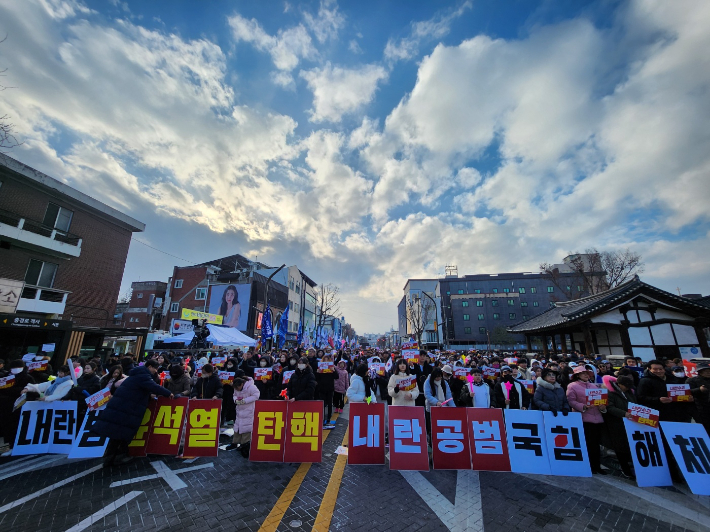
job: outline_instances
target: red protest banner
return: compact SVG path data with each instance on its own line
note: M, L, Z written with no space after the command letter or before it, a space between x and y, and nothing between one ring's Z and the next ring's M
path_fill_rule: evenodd
M256 400L252 433L252 439L249 460L256 462L283 462L286 418L289 403L284 401L266 400Z
M327 361L325 362L318 362L318 366L317 373L333 373L334 371L334 363L332 362Z
M9 376L2 378L0 378L0 389L7 389L13 387L15 384L15 376L13 375L9 375Z
M88 411L97 410L104 406L108 401L112 397L109 389L105 388L86 398L85 401L88 404Z
M235 372L219 371L218 376L221 381L222 385L233 385L233 383L235 376Z
M398 382L399 387L401 391L412 391L417 386L416 375L409 375Z
M29 372L44 371L46 371L48 367L48 363L45 359L41 361L36 361L27 363L27 368Z
M369 465L383 465L385 461L385 439L384 430L385 408L384 403L350 403L348 443L348 464Z
M427 439L424 408L413 406L388 406L390 449L390 470L399 470L429 471L429 460L427 448Z
M671 398L673 402L689 402L692 395L690 391L690 386L687 384L666 384L667 391L667 395Z
M129 455L136 457L144 457L147 455L146 448L153 420L157 411L157 401L150 400L145 412L140 426L136 434L133 439L129 444Z
M697 364L689 361L690 360L683 359L682 363L683 363L684 370L687 378L695 377L698 375L697 368Z
M454 377L465 382L470 372L470 368L460 367L454 367L453 369L454 373Z
M434 470L446 469L471 469L471 462L467 415L466 408L431 407L431 434Z
M511 471L502 409L492 408L466 408L469 432L472 466L474 470L489 471Z
M183 457L214 457L218 455L219 433L221 415L222 399L190 399L185 418L186 430L183 451Z
M408 364L419 364L419 351L415 349L408 349L402 351L402 356L404 357Z
M604 406L608 404L608 390L601 388L588 388L585 390L586 398L586 406Z
M320 463L322 459L322 433L323 411L323 401L297 401L288 403L286 436L283 462L303 462Z
M373 362L368 364L368 366L369 370L373 371L379 376L384 376L385 374L385 363Z
M254 380L263 382L272 380L272 376L273 372L272 368L254 368Z
M658 428L659 420L659 411L645 406L633 403L628 403L628 408L627 412L631 414L631 421L649 426L654 428Z
M180 440L185 420L185 415L189 399L185 397L172 399L161 397L157 399L156 414L152 424L146 448L146 454L153 454L177 456L179 452Z

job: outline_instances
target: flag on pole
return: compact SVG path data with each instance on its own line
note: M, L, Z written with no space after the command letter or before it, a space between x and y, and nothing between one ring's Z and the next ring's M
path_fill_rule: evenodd
M271 318L271 313L270 306L268 303L262 321L262 332L257 351L260 347L265 345L267 340L273 337L273 332Z
M303 324L302 321L299 325L297 339L297 345L300 346L303 342Z
M281 317L278 328L277 335L277 345L278 349L281 349L285 343L286 339L286 332L288 327L288 323L289 307L287 306L284 312Z

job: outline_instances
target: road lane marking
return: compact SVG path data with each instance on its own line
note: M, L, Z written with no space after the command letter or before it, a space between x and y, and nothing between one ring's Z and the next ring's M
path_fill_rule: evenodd
M332 471L328 485L325 492L311 532L328 532L332 518L333 511L334 511L347 459L347 455L338 455ZM348 439L348 430L347 428L341 445L347 445Z
M0 513L3 513L11 509L21 505L30 500L34 499L52 491L57 488L73 482L73 481L102 469L103 465L98 465L80 473L71 476L61 481L55 483L13 502L0 507Z
M287 486L260 527L259 532L276 532L276 531L302 483L312 464L310 463L302 463L294 474ZM322 443L325 443L329 435L334 430L323 430ZM337 421L339 414L334 413L332 419Z
M45 455L30 461L21 463L21 460L14 461L8 464L7 467L3 467L2 472L0 475L0 481L16 475L30 472L39 469L52 467L56 465L64 465L59 463L60 461L64 461L64 463L69 463L65 455Z
M84 530L100 520L107 515L143 493L142 491L132 491L108 505L99 511L86 518L67 530L66 532L80 532Z
M110 484L111 488L159 478L164 478L161 471L157 474L153 474L129 479L121 481L117 481ZM177 475L193 471L214 467L214 463L209 463L188 467L175 470L168 470ZM164 462L155 462L159 464ZM176 490L180 488L172 488Z

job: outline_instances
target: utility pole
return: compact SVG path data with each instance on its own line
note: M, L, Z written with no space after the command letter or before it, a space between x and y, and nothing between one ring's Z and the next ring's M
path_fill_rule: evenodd
M269 291L268 293L270 283L273 277L287 265L283 264L269 276L265 284L265 295L266 307L270 306L269 305ZM268 351L273 347L273 336L269 340L269 344ZM272 333L274 329L274 323L272 318Z
M435 300L428 294L424 291L422 289L422 294L423 294L432 301L433 304L435 309L435 326L436 334L437 342L436 340L437 348L441 347L440 346L439 341L438 318L438 308Z

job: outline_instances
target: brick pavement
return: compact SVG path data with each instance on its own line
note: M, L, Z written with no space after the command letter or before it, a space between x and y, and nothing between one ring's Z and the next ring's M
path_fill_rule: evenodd
M189 464L177 458L155 457L176 473L185 468L213 462L214 466L177 475L188 487L174 491L165 480L157 478L111 488L111 483L156 474L148 459L138 460L127 466L107 470L99 469L7 511L0 511L0 531L23 532L64 531L120 498L136 491L143 492L127 503L111 511L84 530L94 531L203 530L233 530L257 532L298 467L294 464L250 463L237 452L222 452L216 459L203 458ZM683 486L669 489L656 488L640 490L633 484L611 477L585 479L479 472L484 528L487 532L508 530L545 531L693 531L710 530L710 508L707 500L690 495ZM447 531L447 527L400 472L392 471L386 466L346 466L329 530L354 532ZM323 463L311 466L279 526L278 531L303 531L312 529L336 459L335 449L342 443L347 425L347 415L343 415L324 444ZM99 460L83 460L26 472L0 481L0 508L73 475L81 474L100 464ZM457 471L432 471L420 475L441 495L442 507L451 508L456 502ZM15 460L1 459L0 474L3 464ZM659 507L658 500L674 511Z

